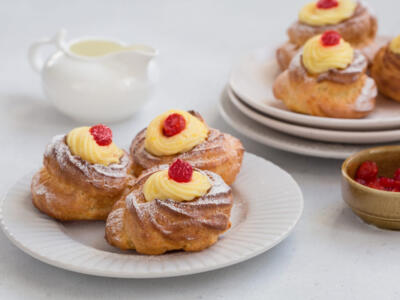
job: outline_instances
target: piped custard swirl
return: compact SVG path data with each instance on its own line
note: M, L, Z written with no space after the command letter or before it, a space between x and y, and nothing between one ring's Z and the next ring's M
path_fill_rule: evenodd
M149 125L146 130L145 143L145 149L150 153L156 156L173 155L179 153L187 152L197 145L203 142L207 138L209 130L207 126L199 119L185 111L179 110L170 110L155 118ZM183 117L185 127L175 135L167 136L163 133L164 122L169 116L177 114Z
M205 195L210 188L211 184L207 176L199 171L193 171L192 177L189 182L178 182L170 178L168 174L168 170L161 170L151 175L144 184L143 193L146 201L151 201L155 199L164 200L169 199L180 202L185 201L190 201L198 197Z
M120 149L112 142L107 145L99 145L96 141L91 131L91 127L84 126L86 127L79 127L72 130L67 134L66 142L72 154L78 156L84 160L92 164L99 164L107 166L113 163L119 163L120 159L123 155L124 151Z
M389 47L389 48L392 52L396 54L400 54L400 35L399 35L396 37L390 42Z
M304 66L310 74L319 74L327 71L333 69L344 69L352 63L354 56L354 51L350 44L346 42L341 38L339 42L335 45L325 46L321 40L323 35L317 35L307 41L303 48L302 61Z
M299 21L306 24L314 26L318 26L331 25L337 24L351 17L354 13L357 6L356 2L352 0L336 0L332 1L322 1L325 2L334 2L337 4L330 7L322 7L318 5L320 1L315 1L307 4L300 10L299 15Z

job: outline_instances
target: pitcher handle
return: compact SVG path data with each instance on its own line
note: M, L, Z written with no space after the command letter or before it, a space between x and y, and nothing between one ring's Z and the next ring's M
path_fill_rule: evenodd
M44 60L42 56L41 56L39 52L41 47L44 46L48 45L52 45L61 50L64 50L64 39L66 34L66 30L60 30L53 38L49 39L44 39L33 43L29 49L28 54L28 59L30 63L33 70L39 73L41 73L44 64Z

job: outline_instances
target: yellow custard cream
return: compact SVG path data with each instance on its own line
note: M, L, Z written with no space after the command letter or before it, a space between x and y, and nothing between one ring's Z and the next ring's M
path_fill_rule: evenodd
M317 2L312 2L306 5L300 10L299 15L299 20L300 22L314 26L318 26L331 25L337 24L344 20L349 18L353 15L356 8L357 4L354 0L337 0L338 4L336 7L325 9L317 7Z
M152 154L157 156L170 155L186 152L190 150L197 145L203 142L208 137L208 127L200 120L186 111L178 110L170 110L155 118L149 125L146 130L145 143L145 149ZM163 125L166 118L173 113L176 113L182 115L186 122L186 126L184 130L174 136L168 137L163 134Z
M396 54L400 54L400 35L396 37L391 41L391 42L389 46L390 50Z
M169 178L168 170L162 170L151 175L146 181L143 188L143 193L146 201L151 201L155 199L163 200L170 199L180 202L185 201L190 201L198 197L205 195L210 188L211 184L207 176L199 172L193 171L191 182L183 182L181 183Z
M116 146L113 142L107 146L101 146L97 144L89 130L90 130L90 127L79 127L72 130L68 133L66 142L72 154L78 156L89 163L105 165L106 166L113 163L119 163L120 159L123 155L123 151Z
M303 64L309 73L313 74L317 74L325 72L331 69L343 69L347 67L353 60L354 55L354 51L350 44L341 39L338 45L332 46L323 46L321 42L321 35L318 35L308 40L304 46L303 51L302 58Z

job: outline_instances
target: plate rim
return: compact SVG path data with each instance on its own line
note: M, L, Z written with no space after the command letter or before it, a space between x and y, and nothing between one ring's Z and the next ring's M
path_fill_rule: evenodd
M235 130L252 140L264 145L277 149L292 153L313 157L317 157L321 158L343 160L355 152L367 148L377 146L375 145L355 145L335 143L326 143L318 141L314 141L288 135L266 127L265 130L268 130L282 136L287 136L293 139L298 139L310 145L324 144L324 145L328 144L334 146L339 145L350 148L352 146L357 149L339 152L331 149L329 150L318 150L314 147L302 147L294 146L288 142L283 142L277 139L272 140L268 137L262 134L246 129L242 126L237 126L234 120L229 117L223 106L224 101L228 102L228 105L234 106L230 102L225 90L224 90L219 100L218 105L219 111L223 119ZM250 122L256 123L259 126L263 126L245 116L244 117Z
M373 135L382 135L386 138L379 138L378 142L375 139L372 143L387 143L400 141L400 129L393 129L370 131L337 130L331 129L310 127L298 124L295 124L274 118L261 113L258 111L251 108L237 96L229 85L227 87L227 94L234 106L250 119L274 130L293 136L322 142L352 144L371 144L371 141L367 141L367 139L374 139ZM324 135L330 136L335 135L340 135L331 139L322 137ZM317 138L309 136L309 132L321 136ZM355 137L360 135L363 139L354 141L357 137ZM346 138L340 141L340 136L345 136ZM293 132L297 129L297 133ZM394 135L394 139L390 137Z
M271 106L261 104L244 93L235 83L234 74L237 74L239 68L252 57L256 56L257 53L269 53L270 58L269 62L277 66L277 63L274 55L276 47L266 46L262 46L249 51L238 60L233 66L229 74L228 84L239 98L254 109L273 117L290 122L308 126L333 129L360 130L373 130L392 129L400 126L400 116L397 118L387 118L371 120L372 119L350 119L328 118L306 115L284 110ZM339 121L342 124L338 124Z
M77 267L73 265L36 253L14 236L5 223L4 216L4 204L10 192L12 192L20 182L25 180L26 177L30 177L38 170L32 170L24 175L11 185L7 191L2 194L0 201L0 226L3 232L11 243L25 253L38 260L51 266L70 271L83 274L102 277L117 278L129 278L136 279L176 277L202 273L209 271L221 269L233 265L243 262L259 255L271 249L288 237L300 220L304 209L304 197L301 188L295 179L286 171L279 166L268 160L252 153L246 152L245 155L253 156L263 160L277 168L287 176L292 181L293 187L296 191L297 199L299 207L296 218L292 220L290 226L266 247L264 246L257 250L223 263L212 266L205 266L198 268L193 268L186 271L171 271L167 272L163 271L147 273L149 272L134 273L126 271L118 272L109 271L105 272L101 270L92 269L82 266ZM104 251L79 243L84 247L89 248L94 251L100 251L112 256L119 256L122 254Z

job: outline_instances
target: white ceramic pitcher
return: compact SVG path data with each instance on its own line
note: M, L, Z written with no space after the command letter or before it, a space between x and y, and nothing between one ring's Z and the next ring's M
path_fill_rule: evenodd
M129 117L141 107L151 96L159 76L159 70L153 59L157 54L157 50L145 45L139 45L127 46L122 42L105 39L93 38L85 38L68 42L65 41L66 31L62 30L52 38L39 41L33 44L29 50L29 60L34 70L41 74L44 92L58 110L80 122L94 123L103 122L115 122ZM40 48L46 45L54 45L57 50L45 63L39 52Z

